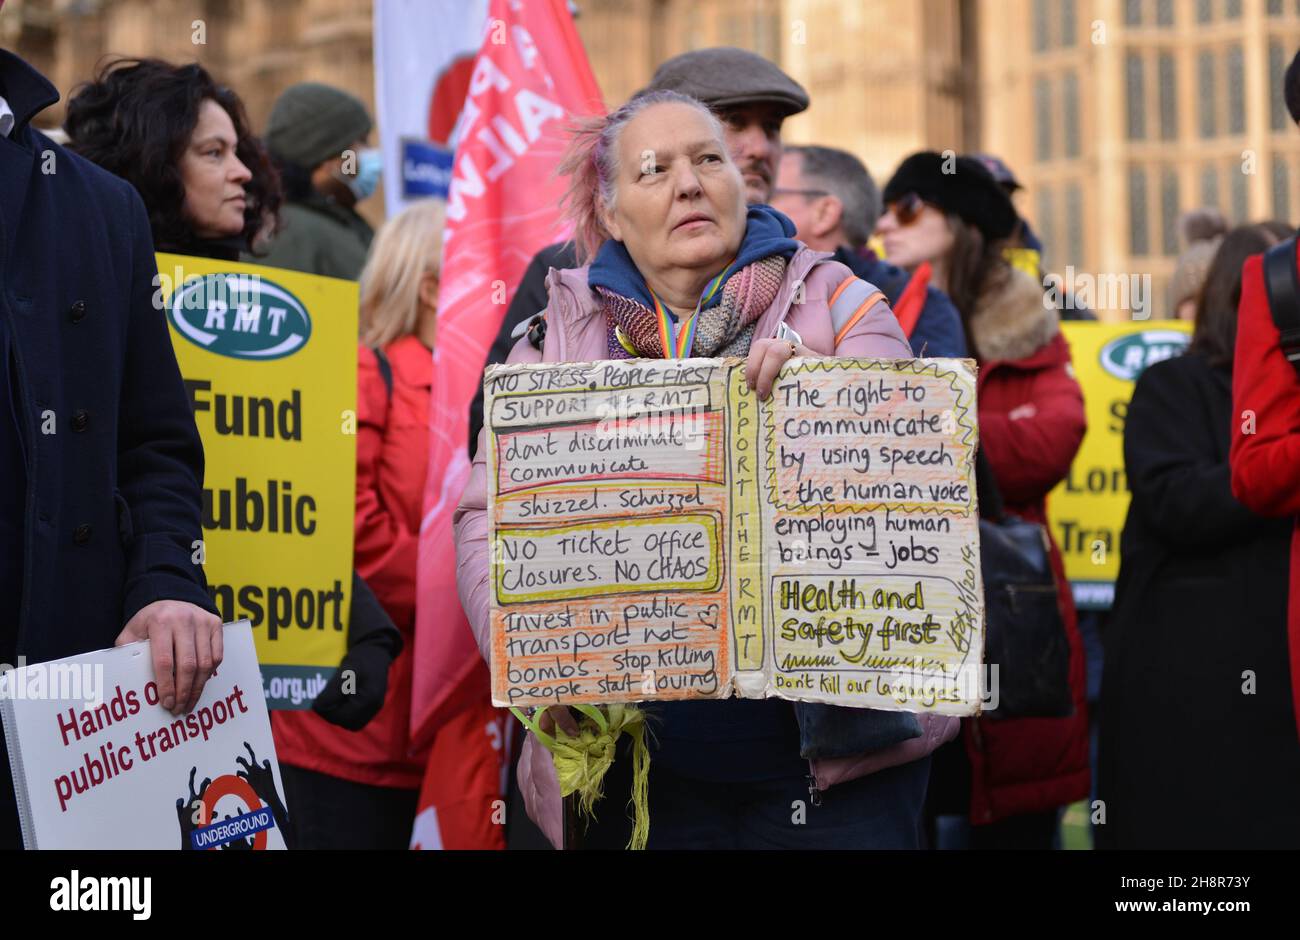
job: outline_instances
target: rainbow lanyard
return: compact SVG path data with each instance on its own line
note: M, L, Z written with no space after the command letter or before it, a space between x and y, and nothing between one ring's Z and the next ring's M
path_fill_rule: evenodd
M733 259L718 275L707 284L693 314L680 330L666 307L647 284L647 289L653 301L664 357L681 359L689 357L692 347L701 308L707 303L720 287Z

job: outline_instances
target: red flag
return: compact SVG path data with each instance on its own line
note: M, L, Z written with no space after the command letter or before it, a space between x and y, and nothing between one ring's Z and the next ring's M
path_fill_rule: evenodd
M485 665L479 664L482 674L472 672L468 690L471 696L458 696L459 704L446 709L452 713L434 730L411 839L410 848L429 850L505 850L506 786L516 721L507 711L491 706Z
M574 117L604 112L601 97L565 0L491 0L484 38L473 67L466 100L456 131L457 148L448 202L430 412L430 456L420 540L412 711L412 747L429 740L480 658L457 594L451 519L470 472L467 444L469 407L482 378L482 369L513 292L535 252L569 234L559 223L558 206L565 184L554 172L567 143L565 129Z

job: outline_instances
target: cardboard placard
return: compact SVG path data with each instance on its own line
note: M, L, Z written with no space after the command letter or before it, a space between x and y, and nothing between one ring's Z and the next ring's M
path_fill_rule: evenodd
M770 696L851 706L976 714L982 697L983 603L973 465L977 436L974 364L968 360L871 360L798 358L785 365L765 403L747 387L740 358L492 366L485 377L488 450L493 698L497 704L521 706L672 699Z

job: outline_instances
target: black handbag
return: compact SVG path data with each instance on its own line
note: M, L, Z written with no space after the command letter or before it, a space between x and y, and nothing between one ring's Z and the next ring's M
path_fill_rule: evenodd
M1071 716L1075 707L1069 681L1070 650L1055 577L1050 562L1050 543L1044 526L1005 513L999 489L982 451L977 454L977 489L983 517L979 521L981 564L985 602L985 658L990 692L996 707L983 714L994 719L1036 717L1055 718ZM993 665L997 666L995 687Z

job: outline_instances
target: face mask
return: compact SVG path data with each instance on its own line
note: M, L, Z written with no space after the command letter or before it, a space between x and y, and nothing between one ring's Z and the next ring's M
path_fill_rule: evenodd
M336 174L337 178L347 186L358 202L363 201L376 191L382 172L382 153L376 148L366 148L357 154L357 171L355 176Z

